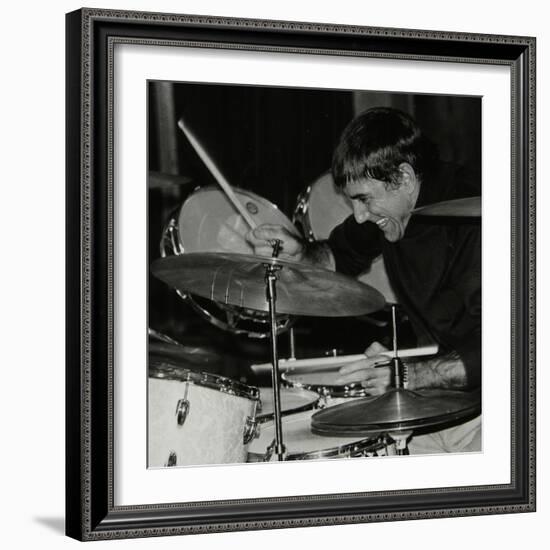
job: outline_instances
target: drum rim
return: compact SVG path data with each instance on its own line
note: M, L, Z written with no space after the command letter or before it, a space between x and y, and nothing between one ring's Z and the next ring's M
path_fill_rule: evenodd
M281 416L286 416L299 413L318 408L321 401L324 396L321 395L317 392L304 388L289 386L283 389L304 391L318 397L312 402L301 405L297 407L285 410L281 410ZM274 410L273 412L256 414L256 421L263 424L273 420L274 416ZM260 396L260 403L261 401L261 394Z
M182 382L188 382L198 386L204 387L239 397L247 398L253 401L259 401L260 396L260 392L257 387L248 385L230 378L208 372L200 371L195 371L167 361L155 361L149 361L149 378L164 380L172 380Z
M361 386L361 382L354 382L350 384L339 385L325 384L313 384L302 382L295 382L288 378L288 375L291 375L296 372L299 367L290 367L287 371L281 374L281 378L288 387L295 387L315 392L322 396L329 397L368 397L371 395L366 392L366 389Z
M356 440L351 442L314 451L300 452L289 452L286 456L287 461L322 459L336 457L350 457L354 458L355 456L350 454L350 451L357 452L363 452L366 450L376 451L385 447L387 443L383 434L380 433L365 437L360 437ZM254 458L269 461L273 453L270 451L274 444L274 439L266 448L265 453L252 452L249 450L248 454ZM264 430L270 426L274 426L272 421L266 425L262 425Z
M308 184L298 195L295 208L293 213L292 222L295 225L300 225L305 236L310 242L314 242L318 240L317 232L314 230L311 215L310 216L312 193L313 191L319 183L327 178L334 180L331 168L329 168ZM353 215L353 209L350 203L350 210L349 215Z
M343 445L320 450L300 453L289 453L287 456L287 460L302 460L321 459L341 456L342 457L356 458L349 452L359 453L368 450L376 451L385 447L385 442L380 434L378 437L370 437L362 438L357 441Z

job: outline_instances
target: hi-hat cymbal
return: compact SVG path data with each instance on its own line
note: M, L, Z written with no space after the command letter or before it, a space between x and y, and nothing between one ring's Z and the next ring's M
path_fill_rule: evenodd
M423 206L413 210L413 214L427 216L456 217L481 217L481 196L474 196L476 197L471 197L452 200L440 202Z
M269 311L266 295L265 265L277 267L277 286L276 307L277 313L316 316L355 316L383 309L385 302L383 296L377 290L354 279L314 265L275 258L240 254L207 252L203 253L188 253L156 260L151 267L153 274L170 286L178 290L198 295L216 302L259 311Z
M479 414L481 406L479 392L466 392L446 390L424 390L412 391L401 389L395 389L376 397L368 397L328 408L314 414L312 418L312 432L319 435L336 436L365 436L375 433L393 431L423 429L438 426Z

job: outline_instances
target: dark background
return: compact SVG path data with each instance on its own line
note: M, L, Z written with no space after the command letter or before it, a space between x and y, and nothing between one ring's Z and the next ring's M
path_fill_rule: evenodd
M481 172L481 99L476 97L442 96L377 92L323 90L164 82L152 81L148 83L148 237L149 263L160 256L159 245L163 229L170 216L198 186L217 184L176 124L182 116L232 186L251 191L275 204L291 219L300 192L330 168L332 153L345 126L357 114L372 106L393 106L411 114L428 137L437 144L442 159L463 165L473 172ZM149 277L149 327L177 340L186 346L194 346L209 353L208 360L201 368L258 384L247 367L251 363L269 361L268 340L235 335L214 326L202 318L171 290L153 277ZM333 347L349 354L361 352L374 339L387 343L391 335L387 327L377 327L361 319L335 319L303 318L296 321L297 357L320 357ZM281 357L288 356L288 338L283 334L279 339ZM402 333L401 345L414 344L413 337L405 329Z

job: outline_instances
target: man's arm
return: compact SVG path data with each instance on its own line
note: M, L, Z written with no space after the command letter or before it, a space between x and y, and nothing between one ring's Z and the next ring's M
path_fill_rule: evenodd
M428 388L455 389L459 390L464 389L468 386L465 366L458 354L454 351L443 356L407 364L408 372L408 385L409 389L423 389Z
M276 239L280 241L282 245L279 257L283 259L287 259L314 264L331 270L335 270L335 261L330 247L327 241L307 242L283 227L271 224L265 224L249 232L246 237L247 241L254 247L254 253L259 255L270 256L272 251L272 246L271 242Z
M302 260L325 268L334 271L335 269L335 262L333 254L327 241L316 241L305 245Z
M300 236L279 225L271 224L264 224L250 231L246 236L246 240L253 248L255 254L266 256L271 256L272 250L272 242L275 238L281 241L282 245L279 258L310 263L351 276L357 276L371 265L372 260L381 253L379 238L380 231L375 224L369 223L359 224L354 220L353 216L349 216L346 220L333 229L327 241L307 242Z
M415 389L433 388L462 390L468 388L466 371L464 364L456 352L452 352L442 356L420 361L408 362L408 389ZM365 359L346 365L340 369L340 376L337 380L337 384L345 384L355 382L361 382L363 387L372 395L379 395L389 390L393 384L392 370L390 366L379 366L388 363L388 356L380 354L389 350L378 342L373 342L365 352Z

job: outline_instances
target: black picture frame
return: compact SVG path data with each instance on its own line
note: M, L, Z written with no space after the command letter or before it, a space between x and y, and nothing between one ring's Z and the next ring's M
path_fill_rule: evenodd
M66 58L67 69L66 184L66 300L66 534L80 540L90 540L262 529L535 511L535 50L536 38L349 26L88 9L67 13ZM512 131L512 238L511 263L512 267L511 483L501 485L363 493L206 502L189 506L185 502L166 505L147 503L136 506L116 507L113 502L113 305L113 154L111 136L113 128L113 44L127 42L148 44L154 47L164 44L271 51L409 59L510 66L512 101L510 120Z

